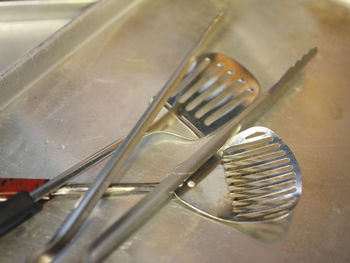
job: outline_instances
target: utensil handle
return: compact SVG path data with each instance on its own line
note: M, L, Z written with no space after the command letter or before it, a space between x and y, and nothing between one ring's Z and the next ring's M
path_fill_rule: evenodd
M30 194L26 191L21 191L10 197L5 201L0 203L0 237L6 234L41 210L42 204L34 201ZM106 194L110 196L119 196L136 194L147 193L153 190L159 183L125 183L123 184L113 184L106 190ZM67 195L82 195L91 184L72 184L52 192L52 196ZM37 179L28 179L32 181Z
M17 194L9 198L7 201L0 204L0 236L2 236L29 218L41 209L41 207L35 203L29 193L25 191L22 191Z
M169 175L153 190L148 194L125 214L105 231L104 231L102 235L92 243L85 259L86 262L100 262L117 247L144 223L145 223L152 214L161 208L166 201L172 196L174 190L189 177L193 173L178 173L174 172Z
M23 222L30 218L34 213L39 211L40 209L35 208L35 203L41 199L44 196L56 190L73 178L81 174L85 171L103 160L112 154L124 140L117 140L96 153L85 159L74 166L68 169L30 193L26 191L19 192L4 202L1 203L0 208L0 237L13 229Z
M50 179L34 178L0 178L0 199L3 198L8 198L20 192L21 191L31 192L46 183Z

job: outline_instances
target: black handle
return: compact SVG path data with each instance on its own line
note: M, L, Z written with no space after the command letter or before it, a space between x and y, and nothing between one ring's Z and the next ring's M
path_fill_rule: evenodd
M7 201L0 203L0 236L2 236L23 222L29 218L41 209L41 205L35 203L33 199L27 191L22 191L9 198Z

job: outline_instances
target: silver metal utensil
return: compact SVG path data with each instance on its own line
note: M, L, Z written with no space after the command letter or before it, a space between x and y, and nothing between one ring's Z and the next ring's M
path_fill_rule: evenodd
M146 193L152 190L158 183L146 182L148 183L126 183L112 184L105 190L104 196L116 196L136 194ZM60 188L46 196L41 199L45 200L49 200L53 197L58 196L80 196L88 190L91 185L90 183L70 183ZM0 193L0 202L4 202L9 199L7 194Z
M271 130L263 127L253 127L235 136L233 143L234 145L224 150L222 159L225 170L225 176L230 198L232 201L232 218L237 221L256 221L276 219L288 215L296 205L300 197L302 190L302 184L300 168L293 153L277 134Z
M191 177L174 193L182 203L203 215L221 222L231 223L248 222L258 222L276 220L283 218L290 214L300 198L302 187L300 168L293 153L283 140L273 131L264 127L252 127L236 135L230 143L226 145L221 154L221 162L224 168L224 173L221 168L217 173L213 172L212 176L208 176L204 173L197 173Z
M107 188L113 180L119 180L123 173L121 172L125 162L136 147L149 128L168 98L172 95L176 88L187 72L194 59L202 49L207 41L215 31L215 30L224 17L227 7L219 13L219 14L212 22L199 40L187 55L178 68L165 85L160 92L154 99L148 108L123 142L118 148L116 152L103 168L92 185L83 197L75 209L62 224L47 246L32 259L32 262L39 262L43 260L50 262L61 249L67 245L71 239L79 229L87 217L93 209Z
M203 146L197 151L186 161L181 164L170 174L152 191L105 231L91 244L87 253L84 258L85 262L100 262L106 258L112 251L118 247L153 214L157 210L167 201L174 191L204 164L219 150L232 133L234 134L243 127L248 126L260 116L277 99L286 88L286 84L316 53L318 49L315 48L310 50L307 54L285 73L281 79L271 88L267 94L256 101L245 111L222 128Z

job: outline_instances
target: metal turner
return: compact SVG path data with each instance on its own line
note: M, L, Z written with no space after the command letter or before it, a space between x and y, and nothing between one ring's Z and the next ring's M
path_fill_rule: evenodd
M293 153L282 139L273 131L264 127L252 127L238 134L224 147L223 151L214 157L205 171L199 171L187 180L176 192L176 196L185 204L201 214L220 221L229 222L257 222L277 220L289 215L299 200L302 190L302 182L300 168ZM224 172L219 165L216 170L212 171L221 161ZM207 177L208 172L212 175Z
M293 153L277 134L265 127L253 127L236 135L233 141L234 145L224 150L222 158L224 168L227 187L232 204L233 219L239 221L259 221L280 218L289 214L298 202L302 191L302 182L300 168Z
M209 135L239 114L250 104L257 98L260 90L258 82L252 74L236 61L224 55L216 53L210 53L199 56L193 63L190 70L178 87L178 93L167 101L166 107L177 114L175 115L200 138Z

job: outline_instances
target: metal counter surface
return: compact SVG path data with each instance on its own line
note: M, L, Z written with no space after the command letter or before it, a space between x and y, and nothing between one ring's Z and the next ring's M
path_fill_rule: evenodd
M158 213L105 261L108 262L348 262L350 258L350 207L349 202L350 140L349 136L350 118L350 75L348 71L350 64L350 2L345 0L329 1L268 1L249 0L245 1L231 1L230 9L222 29L208 49L228 55L245 65L257 78L265 91L309 48L317 46L320 51L290 85L290 92L257 123L276 131L290 147L298 159L303 175L303 195L292 216L276 224L242 225L224 225L194 213L173 200ZM22 89L0 113L0 177L31 177L50 178L102 147L127 133L144 110L152 96L158 91L222 5L217 1L145 0L131 3L121 15L107 23L95 34ZM45 204L43 211L0 239L0 262L23 262L46 243L77 202L77 198L58 197ZM105 199L101 201L73 243L56 262L77 262L91 240L137 201L141 195ZM156 166L145 159L142 164L130 170L125 179L141 178L147 181L153 172L157 180L174 166ZM174 157L167 154L167 144L147 157L166 164ZM75 181L91 181L101 167L100 165ZM112 0L103 0L96 4L102 6ZM219 166L213 173L222 173Z
M32 1L28 0L24 1L12 1L2 0L0 3L0 54L0 72L9 67L22 57L27 51L37 46L46 39L54 32L69 22L72 18L76 16L93 2L92 0L72 0L68 1L62 0L38 0Z

